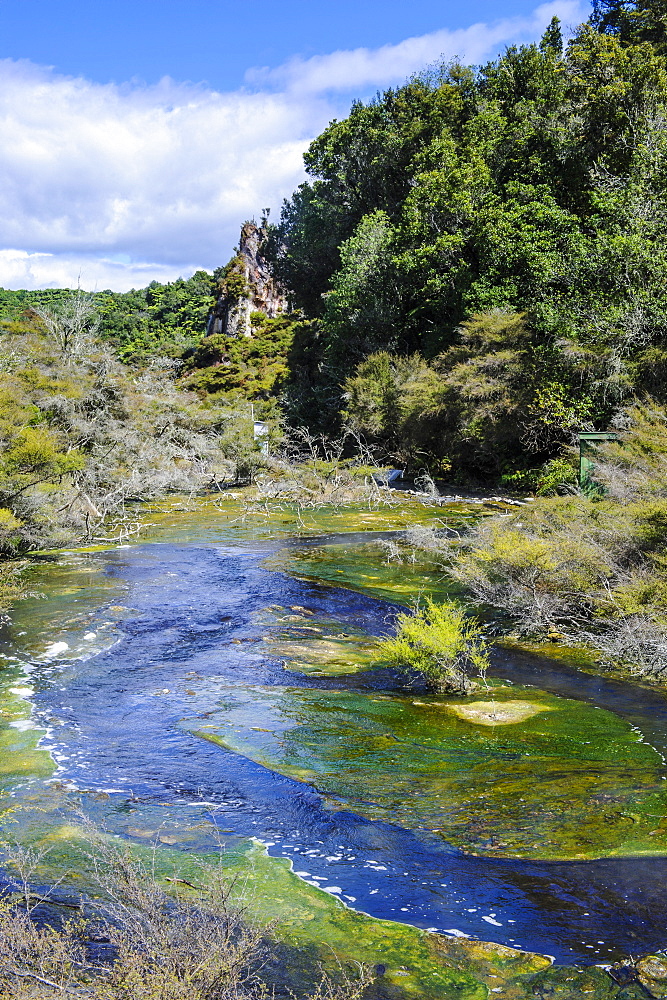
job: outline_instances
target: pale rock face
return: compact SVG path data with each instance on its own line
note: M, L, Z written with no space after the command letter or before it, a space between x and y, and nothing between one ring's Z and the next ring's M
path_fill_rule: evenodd
M239 256L243 261L245 278L249 293L234 301L223 295L218 301L211 315L207 332L208 335L221 333L235 337L252 335L250 318L252 312L261 311L272 319L287 309L287 298L282 288L275 282L267 262L262 253L262 245L267 235L267 231L251 222L247 222L242 226L239 244Z

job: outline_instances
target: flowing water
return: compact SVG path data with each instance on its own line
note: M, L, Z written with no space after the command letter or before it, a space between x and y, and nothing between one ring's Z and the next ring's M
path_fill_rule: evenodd
M401 689L374 653L373 638L388 631L399 604L420 589L442 596L452 588L429 561L400 565L382 545L390 531L430 520L452 524L480 513L462 504L428 510L407 502L399 508L314 515L309 526L275 510L249 516L229 503L154 507L147 541L103 551L63 553L35 568L32 582L46 597L21 603L2 637L3 766L0 770L1 806L21 805L40 829L64 823L54 803L63 788L112 833L166 850L207 852L223 838L231 850L255 837L273 857L289 859L302 881L372 916L549 954L561 962L601 963L663 946L667 940L667 900L662 888L667 870L667 701L662 693L582 673L564 663L518 651L496 650L490 686L467 699L443 699ZM474 713L478 702L517 714L503 725L484 725Z

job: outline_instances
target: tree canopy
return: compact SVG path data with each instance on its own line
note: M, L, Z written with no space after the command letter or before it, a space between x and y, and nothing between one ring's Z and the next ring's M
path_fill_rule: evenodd
M319 409L322 425L330 424L334 411L396 451L400 425L423 457L495 475L507 464L547 457L577 429L604 425L628 398L648 390L660 393L667 371L667 252L665 203L667 192L667 69L663 53L665 14L658 0L598 0L589 23L582 25L564 49L559 21L554 18L539 43L514 47L485 66L437 65L366 103L355 102L347 119L330 123L304 156L309 178L285 204L274 234L274 268L312 324L310 335L317 364L311 398L329 401ZM388 371L404 417L367 420L368 401L385 392L375 380ZM517 315L521 316L522 338L515 337ZM416 395L407 389L416 380L422 387Z

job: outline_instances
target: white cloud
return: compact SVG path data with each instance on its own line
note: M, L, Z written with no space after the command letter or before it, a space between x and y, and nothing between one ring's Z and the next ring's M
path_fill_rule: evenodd
M0 285L10 288L23 289L54 287L75 287L79 284L86 290L103 290L109 288L120 291L144 287L154 280L164 282L173 280L180 272L170 265L115 260L96 255L81 255L66 253L54 254L8 249L0 251ZM195 268L191 267L183 270L182 276L188 277Z
M386 45L376 49L360 48L315 56L305 60L298 56L274 69L250 69L246 75L248 81L255 84L270 85L301 93L320 93L337 90L386 86L404 79L441 57L447 59L457 57L466 63L475 64L487 58L505 44L536 39L555 15L566 26L579 24L587 15L587 6L578 0L554 0L536 8L530 16L503 19L491 24L479 23L464 29L452 30L444 29L425 35L409 38L395 45Z
M173 277L201 266L213 267L229 258L241 222L267 205L277 205L302 177L301 155L306 141L322 123L318 101L302 106L278 94L241 92L224 94L165 81L155 87L101 85L57 75L43 67L3 60L0 65L0 246L53 255L33 262L46 282L59 281L60 261L70 257L77 270L81 259L124 254L132 260L150 262ZM16 268L16 255L0 261L0 284L10 284L6 267ZM89 280L102 281L102 271L110 273L107 259L96 276L88 267Z
M442 54L474 62L489 57L506 43L537 37L555 13L566 23L575 23L585 15L577 0L556 0L538 7L530 17L510 19L453 32L444 30L374 50L342 51L306 60L295 58L277 69L248 71L248 88L227 94L166 79L154 86L101 84L61 75L26 61L0 60L0 249L0 285L7 287L74 286L123 289L189 274L199 267L211 269L227 261L236 242L241 222L271 205L275 213L303 177L302 151L332 117L345 115L349 92L362 93L400 81Z

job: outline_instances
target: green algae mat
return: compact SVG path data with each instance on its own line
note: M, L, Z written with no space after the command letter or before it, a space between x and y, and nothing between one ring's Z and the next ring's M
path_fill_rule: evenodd
M541 859L589 859L616 855L661 854L667 851L667 795L662 758L631 725L612 713L530 688L495 686L464 699L289 688L228 688L216 713L209 713L205 726L195 720L182 723L189 730L276 771L313 785L337 808L347 808L365 816L436 836L472 854Z
M364 502L302 505L279 499L263 497L251 487L210 496L189 498L179 497L141 504L137 509L134 541L225 541L258 540L348 532L401 530L416 525L431 525L437 528L449 523L461 525L506 508L500 503L469 503L464 500L440 503L417 498L413 494L390 491Z
M638 1000L646 995L636 982L622 991L602 968L554 967L548 957L487 942L440 935L397 922L374 918L349 908L332 895L306 883L294 874L289 861L269 857L259 842L246 840L219 854L185 852L164 846L131 848L167 887L175 878L200 883L202 874L201 865L221 865L234 886L230 902L243 908L247 919L270 928L271 956L261 972L278 997L311 995L323 969L335 979L341 969L354 976L356 965L363 964L376 976L366 995L377 1000L484 1000L496 994L508 1000L533 1000L538 995L565 999L586 996L593 1000ZM91 875L90 847L76 825L65 824L32 841L33 845L50 849L44 861L43 877L59 877L65 889L86 888L86 877Z
M310 579L366 593L373 597L399 603L410 604L422 593L438 601L462 595L461 589L444 571L438 559L426 553L411 553L409 559L393 557L392 550L381 541L370 541L353 545L341 544L283 548L263 562L267 569L286 573L304 579Z
M39 749L37 744L44 731L36 729L30 718L30 707L26 699L33 693L24 674L16 665L3 667L0 688L0 816L6 816L7 811L13 808L12 792L17 785L26 786L51 775L55 767L48 751Z

